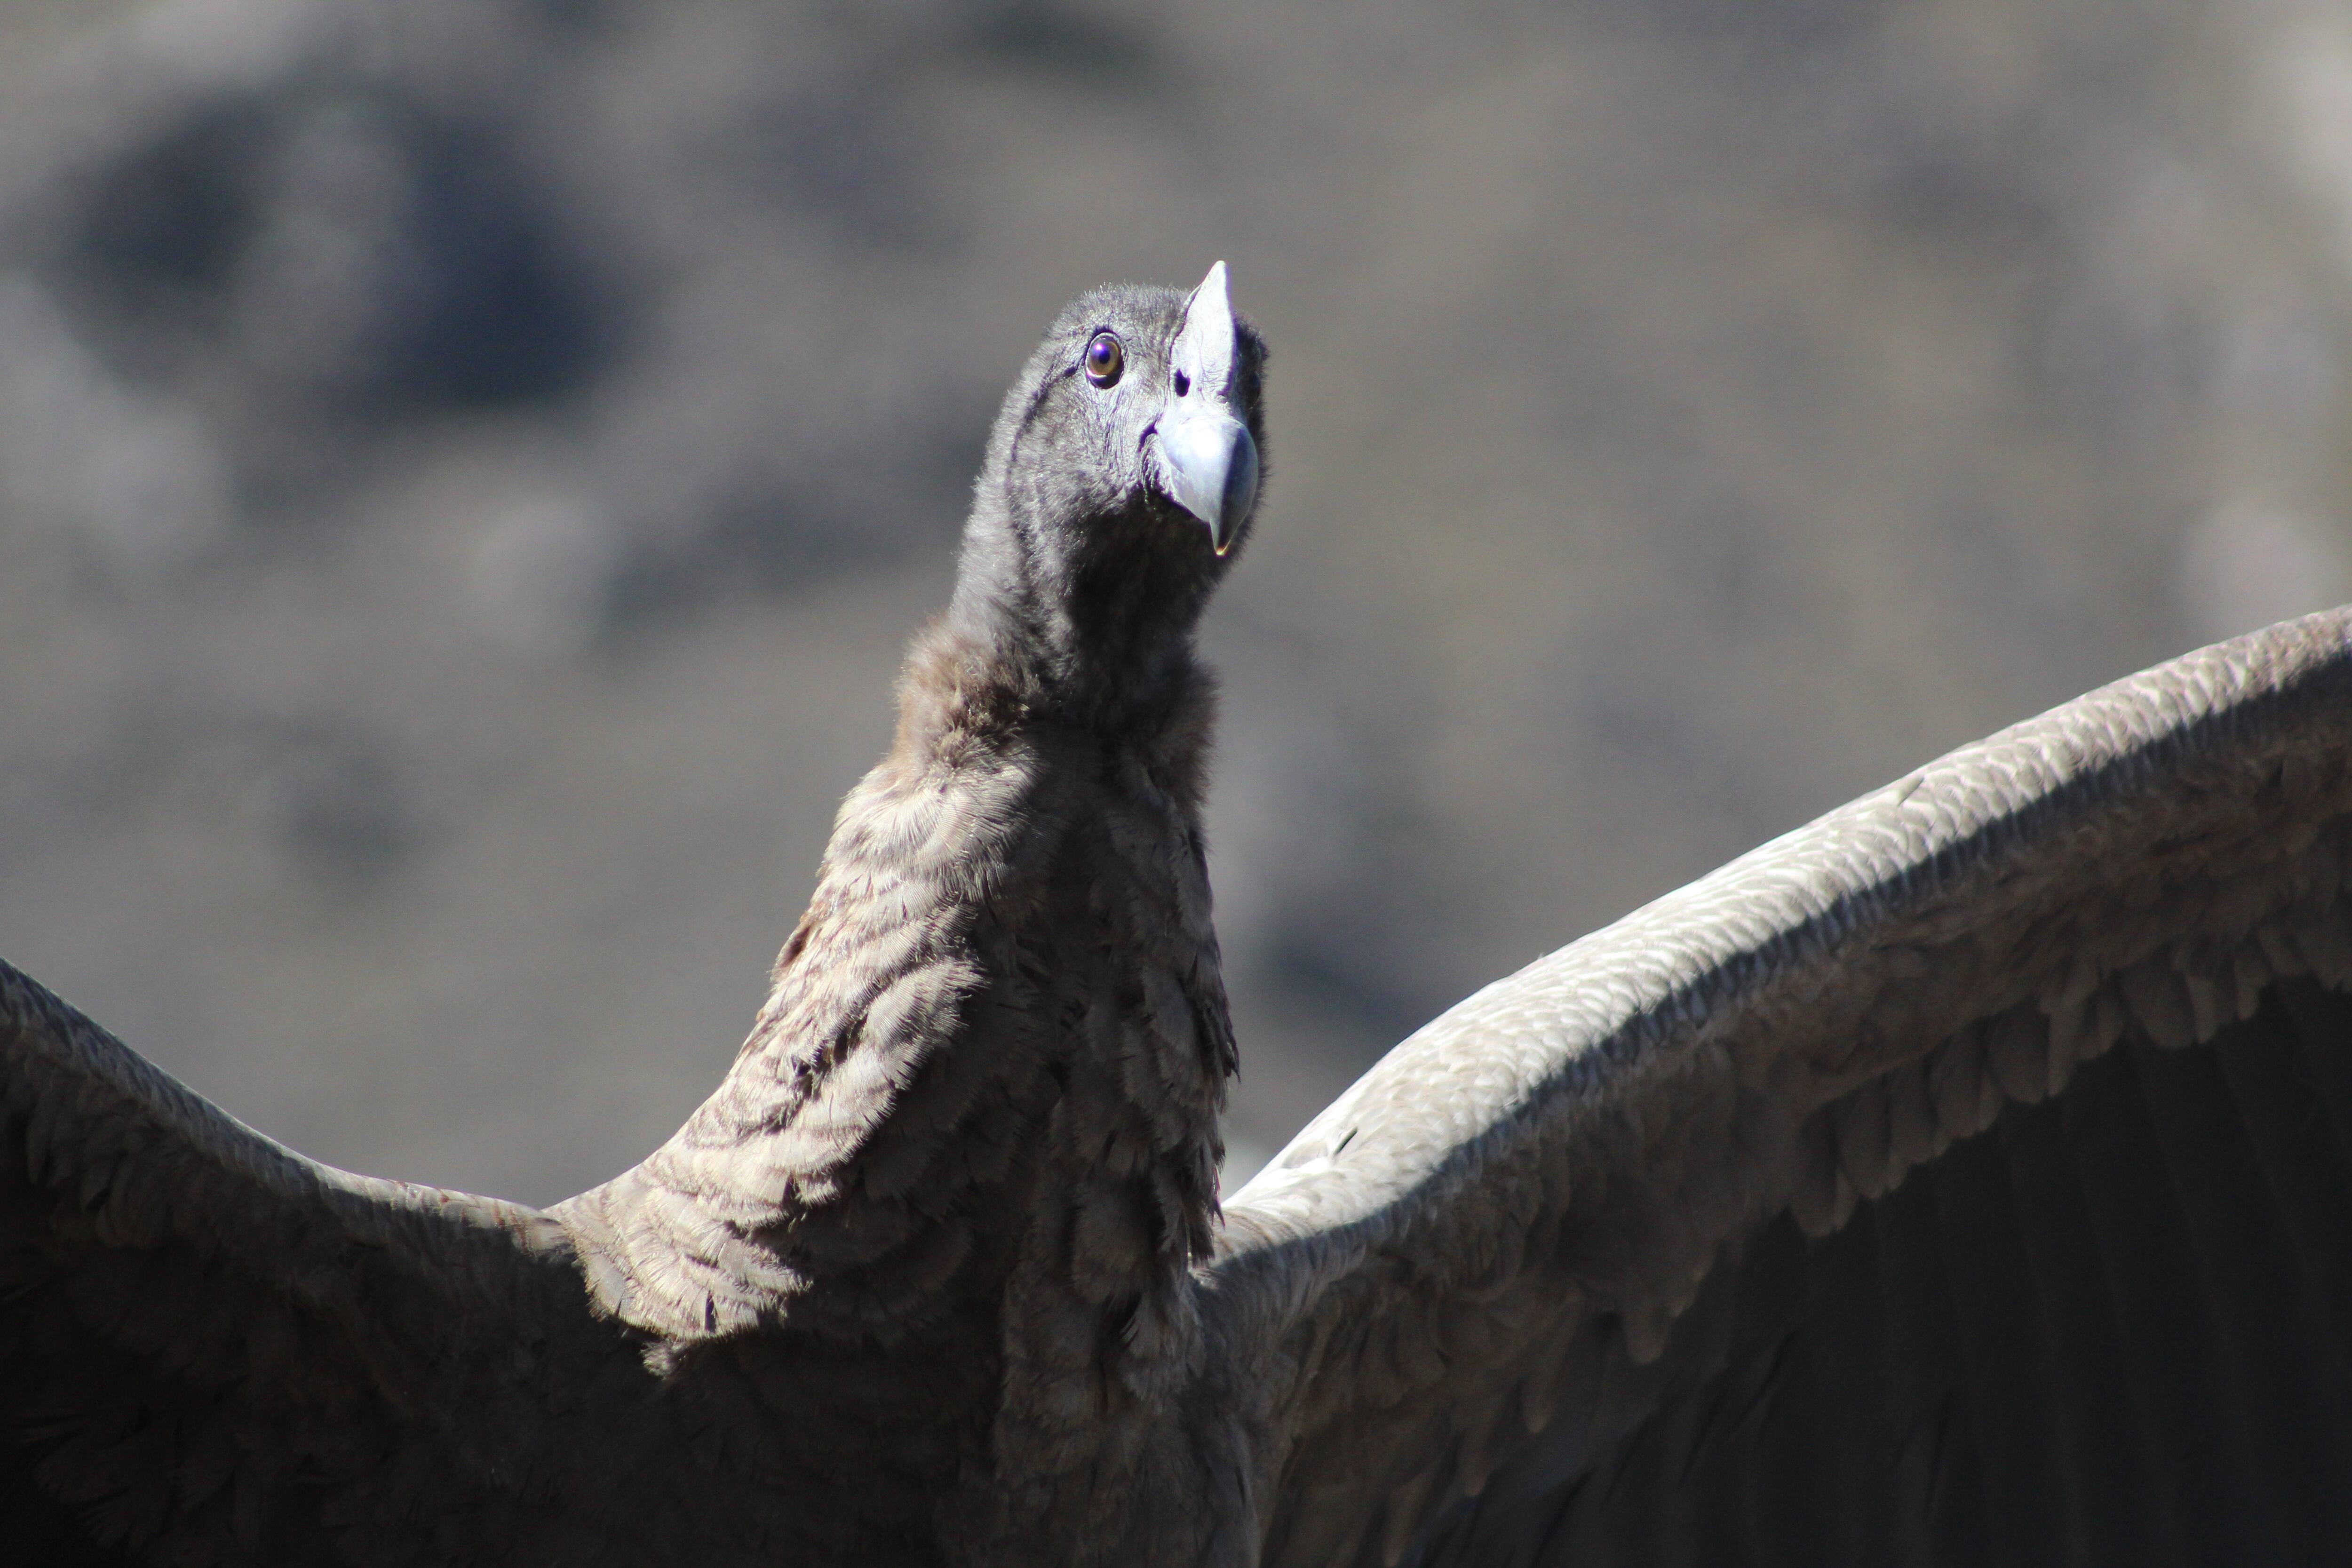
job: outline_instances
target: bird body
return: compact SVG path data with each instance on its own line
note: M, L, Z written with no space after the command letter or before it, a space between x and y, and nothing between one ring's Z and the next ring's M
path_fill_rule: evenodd
M956 600L908 656L893 749L845 802L808 910L780 956L771 997L729 1077L670 1142L626 1175L555 1209L593 1260L600 1308L654 1336L667 1373L706 1358L741 1368L742 1394L788 1433L797 1410L833 1407L840 1417L789 1440L771 1485L781 1494L829 1481L802 1504L800 1528L827 1550L977 1562L1012 1560L1061 1538L1070 1561L1118 1535L1139 1467L1171 1459L1157 1415L1200 1353L1189 1269L1210 1251L1224 1084L1236 1064L1211 910L1200 815L1213 694L1192 653L1192 625L1255 503L1257 347L1226 305L1221 268L1190 298L1166 290L1097 290L1065 311L1008 402L979 485ZM1228 427L1250 454L1250 491L1226 514L1225 463L1212 463L1204 520L1142 479L1134 465L1167 421L1155 384L1204 335L1242 365ZM1070 374L1106 333L1120 343L1116 377ZM858 1386L913 1390L912 1408L840 1396Z
M1228 307L1222 264L1195 290L1097 289L1062 314L1007 397L976 489L954 599L908 655L891 752L851 795L748 1040L713 1096L639 1166L549 1210L331 1171L238 1125L10 967L0 983L0 1539L56 1563L1203 1565L2106 1561L2327 1561L2352 1520L2352 611L2308 618L2183 658L1950 755L1474 995L1395 1049L1218 1211L1216 1116L1234 1065L1199 824L1213 700L1192 629L1252 524L1260 473L1262 345Z
M552 1211L591 1247L605 1306L652 1335L671 1367L707 1354L745 1365L747 1388L787 1430L796 1408L860 1408L836 1397L864 1359L891 1364L864 1386L909 1388L917 1408L872 1410L809 1432L783 1473L806 1478L847 1468L824 1506L874 1513L873 1525L895 1532L961 1488L958 1517L982 1520L1002 1503L1007 1530L1033 1541L1042 1520L1084 1516L1048 1479L1075 1469L1088 1497L1115 1497L1104 1473L1132 1466L1138 1422L1196 1352L1188 1265L1208 1250L1218 1150L1215 1120L1233 1058L1196 816L1202 716L1191 695L1149 747L1024 709L980 651L934 634L909 666L898 742L845 804L813 903L779 961L774 992L729 1078L668 1143L634 1171ZM903 1497L870 1486L877 1472L901 1472Z

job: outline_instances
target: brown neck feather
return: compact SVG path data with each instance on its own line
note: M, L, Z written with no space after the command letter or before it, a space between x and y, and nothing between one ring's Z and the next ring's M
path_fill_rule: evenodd
M678 1348L743 1335L824 1353L934 1357L943 1381L929 1391L934 1420L961 1404L971 1426L957 1469L1027 1475L1027 1492L1005 1495L1007 1528L1067 1504L1056 1477L1120 1467L1118 1414L1181 1371L1194 1350L1186 1265L1208 1246L1215 1211L1216 1120L1234 1056L1209 907L1198 811L1213 699L1206 675L1192 669L1160 708L1110 732L1057 711L1014 661L937 626L916 640L900 686L900 725L892 751L844 803L812 903L779 958L772 993L727 1079L671 1141L635 1172L567 1206L591 1250L603 1252L615 1311Z

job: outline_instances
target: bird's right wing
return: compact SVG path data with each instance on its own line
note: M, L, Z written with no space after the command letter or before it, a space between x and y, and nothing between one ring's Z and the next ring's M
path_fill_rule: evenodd
M559 1542L606 1510L562 1494L593 1487L574 1458L555 1455L565 1411L626 1397L636 1369L623 1333L594 1317L566 1235L553 1221L522 1205L332 1171L259 1136L143 1060L34 981L0 963L0 1556L11 1562L290 1563L374 1560L399 1545L415 1562L521 1561L521 1544Z
M1749 1562L2320 1560L2352 1534L2352 1009L2330 988L2352 984L2352 611L2334 611L2189 655L1960 750L1486 989L1401 1045L1228 1203L1225 1246L1200 1274L1214 1407L1243 1432L1267 1564L1500 1561Z

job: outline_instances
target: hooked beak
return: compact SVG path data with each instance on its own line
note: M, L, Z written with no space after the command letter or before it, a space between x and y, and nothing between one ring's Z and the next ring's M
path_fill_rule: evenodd
M1151 444L1146 459L1150 479L1165 495L1207 525L1216 555L1229 551L1255 504L1259 460L1255 445L1234 404L1234 373L1237 334L1227 297L1225 264L1219 260L1189 299L1172 351L1168 399L1146 433Z

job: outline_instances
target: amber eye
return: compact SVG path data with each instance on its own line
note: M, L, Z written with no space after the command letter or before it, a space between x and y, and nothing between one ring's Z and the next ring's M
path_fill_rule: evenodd
M1123 370L1124 352L1119 340L1108 331L1096 333L1087 345L1083 361L1087 378L1097 387L1107 388L1117 383Z

